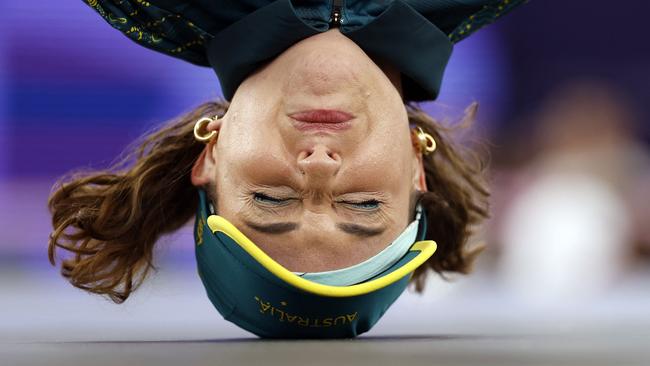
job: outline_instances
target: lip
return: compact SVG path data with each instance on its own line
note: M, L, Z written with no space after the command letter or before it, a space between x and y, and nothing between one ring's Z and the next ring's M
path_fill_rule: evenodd
M349 113L338 110L319 109L296 112L289 115L293 120L293 124L298 130L305 131L339 131L347 129L351 127L351 122L349 121L355 117Z
M346 112L341 111L337 110L321 109L315 109L313 110L309 110L298 112L291 114L290 113L290 117L298 121L308 123L330 124L347 122L347 121L351 120L354 116Z

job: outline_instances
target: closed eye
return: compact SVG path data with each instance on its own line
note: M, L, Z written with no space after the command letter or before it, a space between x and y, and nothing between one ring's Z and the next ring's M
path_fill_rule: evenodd
M377 200L373 199L371 200L367 200L355 202L353 201L341 201L341 203L352 207L353 208L366 211L373 211L378 210L381 204L381 202Z
M267 205L280 206L287 204L291 199L292 198L287 198L275 197L259 192L254 192L253 197L254 201Z

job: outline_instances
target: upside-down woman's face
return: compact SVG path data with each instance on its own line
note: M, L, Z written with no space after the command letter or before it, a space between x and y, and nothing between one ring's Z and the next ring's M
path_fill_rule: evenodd
M271 257L291 271L313 272L337 269L356 264L381 251L403 231L412 218L414 191L426 188L420 156L413 147L406 111L399 90L399 75L377 65L353 42L335 29L300 41L246 79L237 90L224 117L208 126L208 130L219 130L217 142L209 144L195 166L191 176L195 185L212 187L219 214L230 221Z

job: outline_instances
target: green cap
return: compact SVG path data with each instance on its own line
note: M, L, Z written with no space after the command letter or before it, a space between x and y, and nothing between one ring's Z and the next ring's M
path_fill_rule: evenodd
M329 286L307 280L291 272L278 264L224 218L209 214L205 191L199 191L200 201L195 224L196 257L199 274L210 300L225 319L261 337L272 338L345 338L354 337L369 330L380 318L405 289L414 270L428 259L435 252L436 244L432 241L417 241L403 258L382 273L362 283L349 286ZM422 218L417 238L423 238L426 231L426 218Z

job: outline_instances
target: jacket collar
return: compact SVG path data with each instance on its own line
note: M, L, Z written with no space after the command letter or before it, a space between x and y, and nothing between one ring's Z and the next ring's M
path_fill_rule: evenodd
M444 71L452 51L452 43L444 33L405 2L398 0L391 3L376 17L360 27L341 27L341 32L355 42L372 57L378 57L391 63L399 69L403 76L402 82L405 100L415 101L435 99L438 94ZM266 62L274 58L292 45L301 40L329 29L328 19L304 21L297 13L290 0L277 0L257 10L218 33L207 45L207 58L219 78L224 96L227 100L231 100L240 83L250 74ZM354 17L348 9L347 16Z

